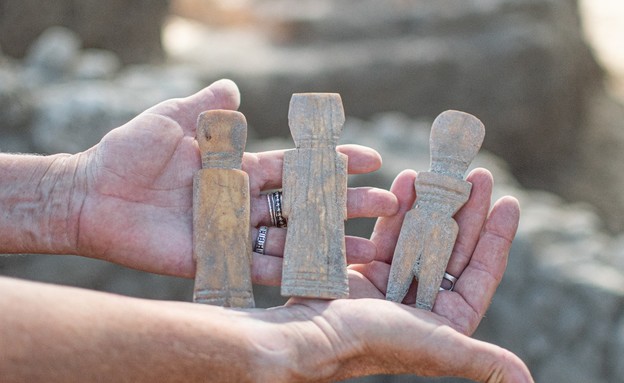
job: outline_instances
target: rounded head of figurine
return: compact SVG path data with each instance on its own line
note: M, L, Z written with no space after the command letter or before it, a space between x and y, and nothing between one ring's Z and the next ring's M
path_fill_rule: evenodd
M470 114L458 111L450 110L442 113L434 120L431 131L430 138L431 172L450 175L456 178L463 178L466 171L470 164L477 154L482 144L486 130L480 120Z
M340 95L335 93L300 93L298 94L293 94L290 103L288 119L292 137L297 148L323 147L336 145L340 137L345 119L344 112Z
M197 124L196 137L202 158L202 167L229 167L240 168L240 164L246 144L247 134L247 124L244 115L240 112L228 110L212 110L203 112L199 115Z

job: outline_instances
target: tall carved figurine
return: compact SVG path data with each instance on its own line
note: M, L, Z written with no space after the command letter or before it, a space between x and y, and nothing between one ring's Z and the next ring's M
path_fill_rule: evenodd
M284 252L283 270L281 295L331 299L348 297L348 287L344 235L344 223L346 219L347 157L335 150L345 120L341 99L338 94L324 93L293 94L290 102L289 124L296 148L285 153L283 171L283 214L289 220Z
M193 256L196 263L196 272L193 298L195 302L222 306L247 308L254 307L254 301L251 278L251 258L252 254L250 234L250 203L248 175L241 170L242 158L247 136L247 124L244 116L240 112L225 110L211 110L199 115L197 127L197 137L202 159L202 169L195 174L193 188Z
M414 208L406 214L394 253L386 295L386 299L398 302L402 301L414 277L418 280L416 306L428 310L432 309L458 234L458 227L452 216L468 201L472 185L464 179L464 174L481 147L485 132L483 124L472 115L457 111L446 111L439 115L433 123L430 136L430 150L431 158L430 171L418 173L415 183L417 198Z

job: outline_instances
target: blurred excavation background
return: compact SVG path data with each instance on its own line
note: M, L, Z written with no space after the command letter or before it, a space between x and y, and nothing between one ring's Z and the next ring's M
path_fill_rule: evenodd
M428 170L428 131L435 116L448 108L469 112L483 120L487 131L484 148L473 166L487 166L495 175L494 199L509 193L521 201L522 217L505 278L476 336L514 351L526 361L538 382L622 382L624 373L624 253L624 3L617 0L339 0L144 0L129 2L118 0L0 0L0 150L6 152L77 153L97 143L103 135L159 101L191 94L221 77L231 78L241 87L242 110L250 124L248 151L293 147L286 120L291 93L316 91L341 93L347 117L342 142L369 145L383 154L383 169L370 175L351 176L350 184L387 187L401 169ZM191 300L192 281L150 274L76 256L21 255L0 258L0 274L156 299ZM353 380L360 382L455 382L459 379L427 379L410 376L380 376ZM284 302L275 289L257 286L256 297L259 306L273 306ZM375 221L361 218L347 223L347 233L368 237Z

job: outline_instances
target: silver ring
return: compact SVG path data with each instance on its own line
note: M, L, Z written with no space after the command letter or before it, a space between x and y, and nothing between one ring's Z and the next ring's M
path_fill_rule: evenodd
M267 200L269 208L269 212L271 219L272 225L282 228L287 226L286 220L282 214L282 191L276 191L267 194Z
M455 286L456 280L457 282L457 277L454 276L446 272L445 272L443 277L443 281L446 280L451 283L449 288L445 288L441 286L440 286L439 290L442 291L453 291Z
M268 204L270 219L271 217L271 222L272 226L275 226L275 217L272 200L271 193L270 193L266 195Z
M265 244L267 237L268 231L268 227L266 226L260 226L258 230L258 234L254 247L254 252L258 253L259 254L264 254L265 252Z

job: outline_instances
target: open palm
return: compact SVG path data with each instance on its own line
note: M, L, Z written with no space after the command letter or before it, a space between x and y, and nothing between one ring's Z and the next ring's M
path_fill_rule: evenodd
M108 133L98 145L79 155L84 168L85 196L80 213L78 245L78 253L153 272L189 277L193 275L191 229L192 175L201 166L195 136L195 126L198 113L208 109L237 109L239 102L239 95L236 87L231 81L223 80L186 99L166 101L146 111L125 125Z
M414 308L416 284L412 286L402 304L384 300L393 252L405 212L411 208L415 199L413 171L405 171L397 177L391 189L399 200L400 209L396 215L378 219L372 238L378 249L376 260L368 264L350 265L350 299L330 301L294 298L286 306L258 314L275 322L292 325L292 339L302 339L300 355L315 355L314 350L320 348L324 350L315 354L326 355L325 359L303 358L299 362L298 376L324 377L320 380L335 380L380 373L411 374L426 376L461 376L481 382L531 382L530 373L521 360L510 352L494 345L470 338L486 311L505 270L509 250L518 225L519 209L517 201L511 197L505 197L496 202L490 211L492 180L490 173L483 169L476 169L467 178L474 185L469 201L455 216L460 228L457 241L447 271L458 277L454 291L441 291L438 295L432 312Z
M197 116L206 109L238 109L240 96L236 85L228 80L220 80L191 97L166 101L149 109L131 121L107 134L98 145L76 156L76 194L83 193L84 198L79 198L78 229L76 253L102 259L146 271L193 278L195 270L192 254L192 181L194 173L201 167L200 153L195 137ZM253 239L259 225L270 225L268 205L262 192L281 187L281 175L284 150L259 153L244 153L243 170L249 173L251 205L251 230ZM395 214L398 207L396 197L390 192L374 188L350 188L348 192L347 207L349 217L374 217ZM252 275L256 283L279 285L281 275L281 264L286 228L271 227L266 244L266 254L254 254ZM382 165L380 155L371 149L355 145L342 145L337 150L348 155L348 173L364 173L376 170ZM348 237L346 241L348 262L368 262L376 256L376 246L368 239Z
M507 257L518 226L519 218L519 208L517 200L512 197L504 197L497 201L490 211L490 203L493 183L491 174L486 169L475 169L466 177L473 185L469 200L455 216L459 229L457 239L446 271L458 278L453 291L443 291L439 293L432 311L447 321L452 327L465 334L472 334L483 316L503 276L507 263ZM350 265L352 284L360 286L356 289L362 297L377 297L385 295L392 258L404 215L412 206L416 197L413 185L416 174L411 171L405 171L396 178L391 190L398 196L400 208L396 216L379 218L371 238L378 250L376 261L362 265ZM414 304L417 284L413 283L403 303Z

